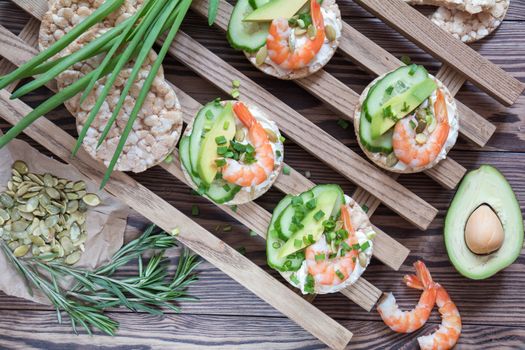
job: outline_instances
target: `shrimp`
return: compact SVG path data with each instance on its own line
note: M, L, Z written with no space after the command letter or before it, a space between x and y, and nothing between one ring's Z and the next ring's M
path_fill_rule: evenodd
M263 127L251 113L245 105L241 102L237 102L234 106L234 111L236 115L248 129L248 139L255 149L255 162L251 164L245 164L233 159L226 159L226 165L223 166L222 171L223 179L230 183L243 187L257 186L265 181L273 171L275 163L274 152L267 134Z
M390 327L393 331L401 333L410 333L416 331L424 325L428 319L435 304L437 291L435 285L429 272L425 265L422 261L417 261L414 265L418 278L421 282L421 287L424 289L419 301L415 308L410 311L402 311L400 310L392 293L388 293L380 302L377 309L386 325Z
M310 61L314 58L321 49L326 37L324 26L324 21L320 5L317 0L310 0L312 23L315 27L316 31L315 37L311 39L307 38L306 43L300 47L292 49L289 41L292 34L293 28L289 27L288 19L282 18L274 19L271 24L267 41L268 55L273 62L285 69L296 70L306 67Z
M441 151L448 137L450 130L450 125L448 119L448 113L444 93L438 88L436 101L434 104L434 112L437 124L435 130L429 135L427 141L420 145L416 140L416 133L413 127L409 124L413 121L413 117L403 119L396 123L393 136L393 147L395 155L399 160L413 168L426 166L435 160Z
M462 326L460 314L456 306L444 288L440 285L436 283L437 294L436 303L442 318L442 323L436 332L425 336L418 337L418 342L422 350L444 350L451 349L457 342L461 333ZM405 276L405 281L408 286L412 288L420 289L424 288L418 277L414 275Z
M324 235L316 243L307 247L305 255L309 274L313 276L316 283L335 286L340 284L347 280L355 267L355 261L358 254L356 250L351 250L347 252L341 257L339 253L336 258L330 258L330 254L337 253L332 250L332 246L328 244ZM343 220L343 227L348 233L348 237L345 241L350 247L358 242L352 226L350 212L346 205L342 205L341 210L341 216ZM319 258L321 255L322 259Z

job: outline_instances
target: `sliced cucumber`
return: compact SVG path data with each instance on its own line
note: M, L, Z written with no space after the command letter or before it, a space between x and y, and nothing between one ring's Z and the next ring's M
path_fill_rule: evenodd
M214 101L205 105L198 113L194 121L190 137L189 154L190 161L189 165L191 166L189 172L196 176L198 175L197 167L199 154L202 140L202 137L207 129L210 129L218 115L223 111L223 107Z
M214 181L203 194L216 203L222 204L232 200L241 189L239 186L229 185L229 188L224 188L224 182ZM182 164L196 186L200 188L202 186L202 182L200 178L192 173L190 154L190 139L187 135L181 138L179 146L179 155Z
M372 152L379 152L388 154L392 152L393 148L392 141L393 133L393 129L390 130L376 139L372 139L372 135L371 122L363 115L361 115L359 123L359 135L361 143L366 149Z
M244 22L243 19L249 14L255 10L250 3L250 0L238 0L232 12L227 31L227 38L233 48L253 53L266 44L267 37L268 35L269 23Z
M249 0L249 2L252 8L255 9L256 9L268 3L271 0Z
M304 258L296 256L292 257L278 258L278 250L285 244L284 240L280 239L278 232L275 228L275 224L278 219L284 210L291 205L291 202L294 196L288 195L281 200L274 210L267 234L267 261L269 266L280 271L297 271L300 267Z
M278 219L276 223L276 227L278 231L280 239L287 240L300 228L293 224L293 220L296 213L299 207L290 204L283 212ZM308 191L303 193L299 196L304 204L310 200L314 197L313 191Z
M367 96L363 104L362 112L368 121L371 122L372 116L377 114L381 109L382 106L391 98L406 91L411 87L423 81L428 78L428 72L423 66L413 65L401 67L389 73L375 84L369 91Z

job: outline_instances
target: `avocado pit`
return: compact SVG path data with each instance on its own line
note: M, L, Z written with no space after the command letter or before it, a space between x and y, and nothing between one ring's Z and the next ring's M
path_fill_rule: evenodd
M465 241L469 249L474 253L479 255L492 253L498 250L502 245L504 241L504 232L503 227L499 218L489 205L481 204L470 216L465 227Z

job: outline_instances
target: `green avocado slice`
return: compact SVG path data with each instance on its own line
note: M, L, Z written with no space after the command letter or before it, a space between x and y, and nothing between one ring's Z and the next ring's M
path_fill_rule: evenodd
M502 174L494 167L487 165L482 165L479 169L469 172L462 181L446 215L444 230L444 238L447 251L450 260L459 273L466 277L477 280L488 278L512 264L518 257L522 249L524 237L523 219L520 206L510 185ZM497 215L502 224L504 232L504 240L502 246L495 252L485 255L479 255L472 252L468 247L465 241L465 226L470 216L479 206L484 204L489 205Z
M290 18L294 16L305 4L308 0L273 0L259 7L254 11L244 18L244 21L263 22L270 22L277 18Z

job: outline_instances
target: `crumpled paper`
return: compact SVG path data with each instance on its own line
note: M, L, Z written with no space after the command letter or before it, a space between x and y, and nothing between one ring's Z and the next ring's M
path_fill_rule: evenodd
M75 266L92 269L108 261L123 244L127 218L129 211L128 207L106 192L98 190L99 186L84 176L72 166L48 157L42 154L27 143L19 140L14 140L0 151L0 192L5 191L7 183L11 177L12 164L17 160L22 160L27 164L31 172L39 174L49 173L58 177L76 181L82 180L86 182L88 193L95 193L101 198L102 202L98 207L92 208L87 212L86 226L88 238L85 244L85 250L80 260ZM49 300L32 285L33 297L29 293L27 283L7 259L4 253L0 250L0 290L7 294L45 304L49 304Z

